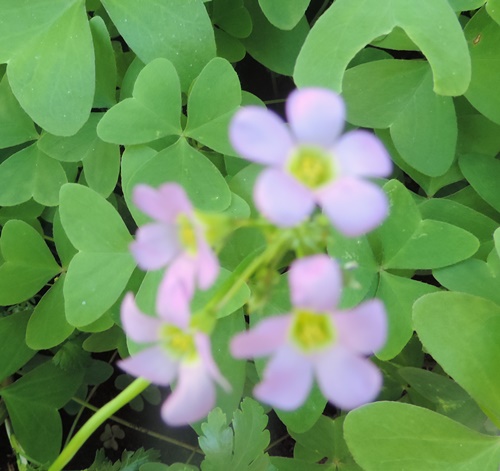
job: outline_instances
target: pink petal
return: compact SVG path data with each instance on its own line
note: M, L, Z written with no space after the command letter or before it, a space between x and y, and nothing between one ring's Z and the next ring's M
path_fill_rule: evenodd
M353 178L346 177L336 181L317 192L317 196L324 212L336 228L346 236L355 237L362 235L376 228L388 215L389 206L388 199L383 190L373 183Z
M187 256L179 257L171 264L159 286L157 294L156 305L156 310L162 319L183 329L188 328L190 317L190 304L195 290L194 283L195 274L193 261Z
M244 158L260 164L275 165L282 165L291 151L293 144L290 134L286 126L279 116L273 112L264 108L253 106L247 106L237 111L232 120L229 127L229 137L232 145L237 152Z
M173 381L177 375L178 367L178 363L172 360L164 350L160 346L155 346L141 351L132 356L118 362L118 365L126 372L133 376L142 377L156 384L163 386L169 385Z
M187 214L191 214L193 209L185 191L179 184L173 183L168 183L163 185L157 190L147 185L140 184L135 186L133 192L133 200L135 205L143 212L152 218L165 223L171 224L175 222L179 214L183 213Z
M314 209L315 204L312 192L283 171L278 169L269 168L265 170L259 175L254 188L254 197L255 203L260 212L269 220L278 226L283 227L290 227L298 224L305 220Z
M345 118L345 106L344 102L340 96L332 91L320 88L306 88L293 91L288 98L286 104L286 114L291 128L298 142L305 144L309 143L318 145L327 148L332 146L340 134L344 126Z
M324 254L319 254L295 260L292 264L289 273L289 281L292 304L297 308L306 308L318 312L332 311L336 306L340 298L342 287L342 274L340 268L336 262L328 256Z
M215 405L216 392L215 387L208 373L204 368L201 362L191 364L185 364L181 365L179 373L179 380L175 389L163 405L161 411L162 418L170 425L177 426L193 423L205 417Z
M367 359L357 356L342 348L334 348L315 361L315 368L319 387L325 397L336 406L344 410L349 410L374 400L379 393L382 385L382 375L376 366Z
M291 348L287 347L282 347L271 359L265 368L263 381L254 388L254 396L261 401L283 410L291 410L295 409L303 404L309 393L313 383L313 370L308 359L301 355Z
M211 348L210 338L206 334L197 333L195 336L195 340L197 351L200 356L204 366L213 380L215 381L227 392L231 391L231 386L221 373L218 367L213 358Z
M332 151L339 165L342 176L351 176L355 177L359 176L372 177L388 177L392 171L392 162L389 154L380 140L373 134L367 131L361 130L356 130L347 133L340 138L333 148Z
M254 327L247 331L235 335L231 341L230 347L231 353L235 358L251 358L265 356L269 355L281 347L282 347L286 340L289 327L292 319L291 315L284 315L280 316L275 316L267 318L261 321Z
M139 228L136 234L136 240L129 245L131 251L140 268L144 270L156 270L165 266L181 251L177 228L169 225L152 223L153 224L147 224Z
M356 353L370 355L382 348L386 340L387 334L387 315L383 303L377 299L373 299L363 303L356 307L348 311L334 314L334 324L337 330L339 344Z
M216 255L204 239L200 238L198 241L198 252L196 262L197 270L196 268L197 283L200 289L205 290L209 288L214 283L218 276L220 268L219 261Z
M124 330L127 336L135 342L141 343L150 342L156 342L159 338L159 333L162 324L160 320L144 314L138 308L132 293L127 293L121 305L121 319Z

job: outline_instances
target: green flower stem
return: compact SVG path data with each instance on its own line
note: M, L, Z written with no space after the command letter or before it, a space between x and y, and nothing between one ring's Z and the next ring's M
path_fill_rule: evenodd
M49 468L49 471L61 471L64 467L74 456L87 440L97 429L101 425L117 411L137 396L149 386L150 382L142 378L138 378L133 382L117 396L98 410L80 429Z
M258 269L262 266L267 265L274 259L281 257L291 245L292 233L288 231L284 231L280 236L263 250L261 248L257 249L248 255L238 266L205 306L205 307L193 315L195 325L208 333L212 330L217 313Z

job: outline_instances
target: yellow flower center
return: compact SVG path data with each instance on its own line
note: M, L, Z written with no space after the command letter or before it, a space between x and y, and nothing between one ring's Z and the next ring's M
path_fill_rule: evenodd
M293 340L302 350L309 352L321 349L332 344L335 339L335 330L330 315L304 310L295 311L290 333Z
M197 251L197 241L195 228L192 222L185 214L180 214L177 219L179 239L186 251L194 255Z
M173 325L165 325L162 330L161 334L162 344L171 356L177 359L190 361L197 358L197 352L193 335L184 331L178 327Z
M332 157L320 149L308 147L304 147L298 149L291 158L288 167L291 174L307 187L315 189L332 180L334 176L334 171Z

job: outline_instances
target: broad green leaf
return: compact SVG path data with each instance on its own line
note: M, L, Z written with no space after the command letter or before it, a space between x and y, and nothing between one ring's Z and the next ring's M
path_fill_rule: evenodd
M466 392L456 383L448 377L428 371L423 369L411 367L406 367L398 369L398 374L402 376L409 384L411 388L436 405L436 412L440 413L448 417L474 429L480 431L484 430L484 425L487 419L485 415L478 406Z
M218 57L223 58L232 63L240 62L246 55L246 50L240 40L230 35L223 30L215 27L214 32Z
M447 0L455 11L467 11L474 10L481 7L487 0ZM493 0L488 0L489 4Z
M136 265L127 247L132 239L122 219L110 203L89 188L75 184L67 184L61 190L60 214L62 225L72 243L80 252L73 257L69 265L64 286L65 309L67 321L74 326L85 326L99 319L120 297Z
M479 247L479 240L469 232L456 226L441 221L423 220L408 240L393 257L384 261L384 267L388 269L429 269L438 268L456 263L466 259L475 254Z
M357 462L367 471L429 471L497 471L500 460L499 438L478 433L446 417L426 409L407 404L392 402L379 402L359 408L349 413L345 420L344 427L346 441Z
M88 118L92 105L94 93L94 57L91 33L83 0L57 1L42 0L34 7L30 0L20 0L13 5L9 0L1 0L0 7L3 13L0 28L0 41L8 47L0 52L2 62L8 61L7 73L12 90L23 108L37 124L49 132L60 135L72 135L85 123Z
M60 218L59 210L57 210L54 216L53 223L53 235L54 241L59 259L64 270L66 271L70 261L73 257L78 251L71 243L67 235L62 226Z
M304 14L311 0L259 0L259 5L269 21L275 26L284 30L289 30L295 27Z
M0 194L0 205L11 206L25 202L32 198L39 203L48 206L56 206L59 202L59 188L67 182L66 174L60 163L48 156L37 148L36 143L16 153L0 164L0 186L2 190Z
M25 222L18 220L10 220L3 227L0 239L0 248L2 256L5 261L0 267L0 305L10 305L19 303L28 299L33 296L52 278L61 271L54 259L49 249L38 232Z
M0 148L6 148L32 140L38 137L34 124L30 118L21 107L12 93L6 74L4 75L0 83L0 101L2 105L0 108L0 129L2 129L0 136Z
M309 32L309 26L305 18L302 18L295 27L287 31L280 30L270 23L255 0L245 0L245 6L249 12L252 18L253 28L252 33L242 41L248 52L251 56L266 67L273 71L283 75L291 76L300 50Z
M122 219L113 206L101 196L94 191L82 185L69 183L61 188L60 216L63 227L72 243L78 250L96 253L127 253L129 244L132 238Z
M96 87L93 105L94 108L108 108L112 106L116 103L117 69L115 55L107 27L103 19L99 16L95 16L89 20L93 40L95 53L96 71Z
M29 321L26 333L26 344L31 348L35 350L42 350L52 348L60 344L70 336L74 329L67 321L65 315L64 307L63 286L65 277L64 273L43 296L37 304Z
M444 174L454 161L457 138L457 124L452 98L437 95L433 92L431 72L426 62L420 61L378 60L351 68L344 74L343 93L348 107L348 121L357 126L375 128L390 127L393 142L401 157L414 169L430 176L438 176Z
M497 86L498 81L500 78L500 56L498 53L497 45L500 40L500 25L493 20L488 14L485 9L481 9L473 17L467 24L464 32L469 45L472 68L472 78L468 89L465 95L472 105L484 115L495 123L500 124L500 92Z
M383 260L389 260L394 257L403 245L409 240L411 236L417 229L421 221L420 213L410 191L400 182L396 180L391 180L384 185L384 190L388 195L390 203L390 211L389 216L380 227L371 235L372 239L378 239L380 244L383 248L382 253Z
M383 360L389 360L398 355L411 338L413 333L412 316L412 307L415 301L424 295L438 290L436 287L407 278L395 275L382 271L380 275L378 288L375 296L383 301L388 317L388 337L386 343L380 351L376 352L377 357Z
M500 177L500 162L495 158L485 156L478 154L465 154L460 156L459 161L460 168L467 180L480 196L495 209L500 212L500 195L496 187Z
M404 29L410 39L419 47L430 63L433 73L434 90L437 94L454 96L463 94L467 90L470 80L470 59L461 26L447 0L422 0L417 3L412 0L359 0L354 4L349 0L337 0L321 17L313 27L305 42L297 59L294 74L294 79L298 86L324 86L340 92L344 72L351 59L366 45L379 36L387 34L397 27Z
M458 116L459 135L457 145L457 153L461 154L470 153L482 154L494 157L500 150L500 125L493 122L481 114L468 114L466 115Z
M497 222L483 214L457 202L448 199L438 198L426 199L419 207L422 217L446 222L462 228L474 235L481 242L481 247L475 255L478 258L482 258L488 255L491 250L491 235L498 226Z
M167 182L176 182L182 185L196 208L207 211L222 211L229 206L231 199L231 193L227 184L220 172L206 157L188 144L185 139L181 138L173 145L160 152L151 158L133 174L128 183L129 192L135 184L144 183L156 187Z
M192 81L206 64L215 56L216 51L212 24L205 8L201 0L151 0L146 4L132 0L103 0L102 2L117 29L131 48L144 63L148 63L157 58L165 58L171 61L178 71L183 90L187 90Z
M498 373L498 365L500 361L500 306L489 300L467 294L455 292L446 292L427 295L416 302L414 308L414 320L415 328L425 348L450 376L468 392L488 415L498 422L500 418L500 398L497 393L500 387L500 377Z
M0 382L17 371L29 360L33 357L35 351L28 347L25 342L27 324L31 314L31 310L14 313L8 316L0 318L0 357L2 360L0 363Z
M188 97L188 118L185 131L185 135L197 140L202 144L219 152L227 154L235 154L228 138L228 128L230 120L241 102L241 90L238 76L229 62L221 58L215 58L207 64L193 84Z
M24 375L14 383L0 390L0 394L5 401L16 437L27 454L34 459L42 463L54 460L59 452L62 439L62 424L57 410L65 405L72 397L80 385L84 373L80 370L65 371L55 366L52 362L48 361Z
M156 59L142 69L138 76L133 89L133 97L127 98L111 108L100 121L97 127L97 134L104 141L112 143L125 145L146 143L169 135L181 133L180 117L181 111L181 100L179 78L175 69L171 62L165 59Z
M225 32L235 38L245 38L252 32L252 21L248 10L245 8L243 0L215 0L213 3L211 17L213 23L220 27ZM220 54L219 48L217 49L218 56ZM214 30L217 37L217 29Z
M499 0L488 0L486 6L486 10L491 17L499 24L500 24L500 4ZM477 0L475 1L480 2L483 4L487 1L485 0Z

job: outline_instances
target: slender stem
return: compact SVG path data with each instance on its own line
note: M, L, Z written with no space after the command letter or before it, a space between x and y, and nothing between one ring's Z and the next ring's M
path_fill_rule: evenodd
M200 448L194 446L169 437L155 432L129 422L118 417L112 414L109 419L123 426L147 435L157 439L189 450L193 453L204 454ZM95 412L96 412L100 409L78 398L74 397L73 400L84 407L82 408L87 408Z
M82 427L76 434L49 468L49 471L61 471L64 467L74 456L87 440L97 429L102 424L117 411L146 389L151 383L142 378L138 378L133 382L117 396L98 410Z

